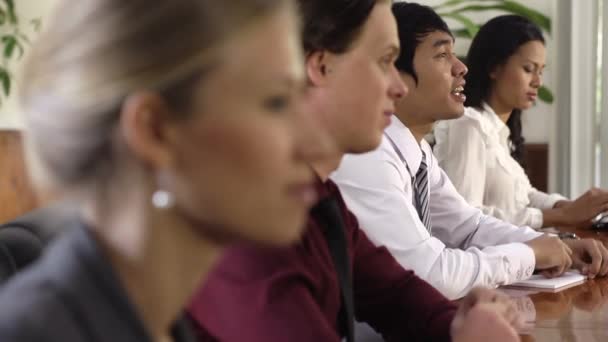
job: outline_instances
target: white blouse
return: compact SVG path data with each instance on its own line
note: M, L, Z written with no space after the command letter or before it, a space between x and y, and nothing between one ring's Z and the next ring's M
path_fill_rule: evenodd
M558 194L547 194L533 188L524 170L510 154L509 129L489 105L483 104L483 111L467 106L464 116L458 119L439 122L435 128L434 135L436 143L434 152L441 166L462 196L471 204L479 208L485 213L517 225L526 225L535 229L542 228L543 215L541 210L553 208L555 203L566 198Z

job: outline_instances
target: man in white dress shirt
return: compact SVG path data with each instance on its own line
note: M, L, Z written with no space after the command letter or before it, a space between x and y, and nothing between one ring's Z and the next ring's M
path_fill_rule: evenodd
M370 239L376 244L386 246L401 265L414 271L450 298L460 298L477 285L494 286L507 284L528 278L535 270L542 270L546 276L560 275L574 263L580 268L599 269L608 250L594 240L563 241L537 232L527 227L517 227L484 214L470 205L459 195L445 173L439 167L430 147L423 139L437 120L460 117L464 111L464 76L468 70L453 53L454 40L446 24L431 8L411 3L395 3L392 8L398 22L402 51L396 64L410 93L397 104L397 111L385 133L381 146L375 151L359 155L346 155L337 171L331 177L338 185L349 207L356 215ZM583 264L583 258L592 259L592 264Z

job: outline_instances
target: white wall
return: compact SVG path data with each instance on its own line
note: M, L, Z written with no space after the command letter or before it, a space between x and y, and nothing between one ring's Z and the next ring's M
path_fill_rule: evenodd
M50 12L55 0L20 0L15 1L17 12L21 19L21 28L32 37L36 37L29 23L30 19L41 18L44 25L44 19L48 14ZM14 92L16 87L13 87L11 93L11 97L4 102L0 108L0 129L21 128L22 126L22 122L19 114L19 110L16 104L16 97ZM17 71L18 67L16 62L11 68L13 72Z

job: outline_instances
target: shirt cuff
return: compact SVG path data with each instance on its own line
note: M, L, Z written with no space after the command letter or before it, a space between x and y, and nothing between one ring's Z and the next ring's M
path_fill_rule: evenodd
M540 209L534 208L527 208L528 214L528 226L533 229L537 230L541 228L543 224L544 220L543 213Z
M512 243L501 246L505 253L507 264L507 268L506 270L508 274L507 284L513 283L527 279L532 276L535 268L535 261L536 263L534 252L530 247L522 243Z
M542 208L540 209L552 209L558 201L563 201L561 200L569 201L569 199L559 194L549 194L544 202Z

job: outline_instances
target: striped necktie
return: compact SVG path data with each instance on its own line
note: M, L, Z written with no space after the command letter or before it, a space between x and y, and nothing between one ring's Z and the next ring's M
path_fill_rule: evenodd
M416 206L420 219L429 232L431 232L432 224L430 215L429 202L428 177L428 172L426 160L426 155L424 151L420 151L422 152L422 157L420 166L416 174L414 182L414 186Z

